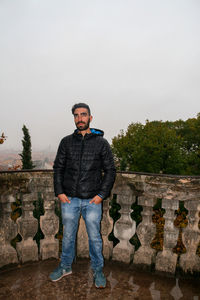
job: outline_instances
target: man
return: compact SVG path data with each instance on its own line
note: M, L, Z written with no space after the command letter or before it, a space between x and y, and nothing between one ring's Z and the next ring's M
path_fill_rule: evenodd
M103 131L90 128L90 123L92 119L89 106L83 102L72 106L72 113L74 117L75 124L77 128L74 133L63 138L60 143L54 165L54 186L55 194L61 202L62 218L64 229L62 247L61 263L50 275L51 281L57 281L63 277L72 273L72 264L75 253L75 242L80 214L82 215L85 222L89 241L89 252L91 260L91 267L93 271L95 284L96 288L104 288L106 285L106 279L102 271L104 263L102 252L102 240L100 232L100 225L102 214L102 202L109 194L112 188L115 178L116 171L111 150L109 144L103 137Z

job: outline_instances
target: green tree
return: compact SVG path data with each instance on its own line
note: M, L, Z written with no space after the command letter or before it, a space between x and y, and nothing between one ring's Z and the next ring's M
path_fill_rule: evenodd
M122 131L118 136L113 138L112 143L112 147L117 166L119 170L124 170L128 171L157 173L174 174L186 174L189 172L188 165L188 158L189 160L188 152L186 148L186 139L180 132L180 128L183 128L184 121L182 121L177 124L174 122L170 122L154 121L150 122L147 120L145 125L138 123L133 123L128 126L126 133ZM194 157L191 157L192 160L194 165Z
M185 121L179 120L173 123L176 129L177 134L181 136L181 137L184 141L183 147L185 152L187 156L186 169L187 174L195 175L199 175L200 173L200 112L198 115L197 113L197 118L191 118Z
M24 136L22 141L23 149L22 153L18 155L20 155L22 159L21 158L22 164L22 169L33 169L34 167L32 160L31 153L31 140L29 132L26 126L24 124L22 130L24 135Z
M183 141L180 137L176 135L176 131L168 127L167 124L161 121L155 121L151 122L147 121L144 127L142 139L140 143L140 153L139 157L137 161L137 165L138 169L146 171L146 172L172 174L182 174L183 172L185 158L184 157L184 151L182 151L182 145Z
M119 135L118 136L113 138L111 147L113 152L116 163L118 169L122 171L131 171L135 165L136 152L139 151L139 147L141 135L144 127L141 123L133 123L128 126L127 132L121 131Z

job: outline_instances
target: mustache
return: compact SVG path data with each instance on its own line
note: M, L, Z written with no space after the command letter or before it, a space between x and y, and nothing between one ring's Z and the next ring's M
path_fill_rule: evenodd
M76 123L76 125L83 124L87 124L84 122L79 121L81 122Z

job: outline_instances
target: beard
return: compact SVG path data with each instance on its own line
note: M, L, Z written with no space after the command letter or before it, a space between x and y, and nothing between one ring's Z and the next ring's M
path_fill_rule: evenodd
M76 125L77 129L80 131L84 131L88 129L90 124L90 120L89 119L87 123L83 122L78 122Z

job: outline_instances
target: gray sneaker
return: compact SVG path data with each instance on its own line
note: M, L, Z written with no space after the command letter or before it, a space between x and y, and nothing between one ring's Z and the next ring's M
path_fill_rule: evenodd
M106 278L103 273L102 270L102 268L95 270L94 273L94 279L96 288L105 288L106 286Z
M64 269L66 268L63 268L60 264L49 276L50 280L55 282L59 280L63 277L71 274L72 272L72 271L71 267Z

